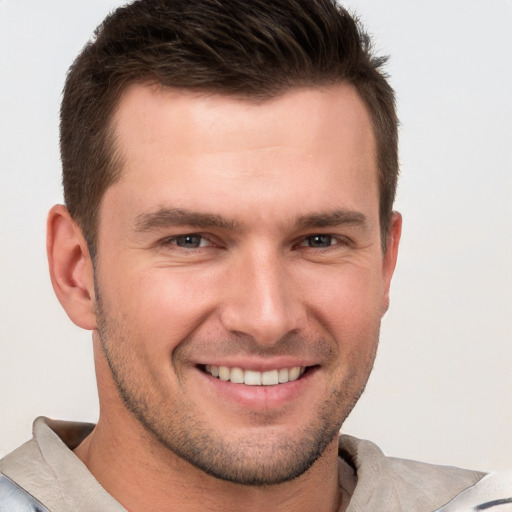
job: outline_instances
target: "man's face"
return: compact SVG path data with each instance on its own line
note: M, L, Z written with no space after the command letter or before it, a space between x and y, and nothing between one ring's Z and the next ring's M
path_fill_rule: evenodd
M216 477L247 484L269 484L289 480L304 472L328 446L335 445L338 430L363 390L375 357L381 317L387 307L387 294L396 252L383 256L379 233L378 192L375 145L369 117L361 100L350 86L294 90L269 101L255 103L218 95L205 95L137 84L125 92L114 122L123 168L121 179L107 190L101 206L96 271L98 335L111 370L100 378L118 391L134 423L152 433L159 444Z

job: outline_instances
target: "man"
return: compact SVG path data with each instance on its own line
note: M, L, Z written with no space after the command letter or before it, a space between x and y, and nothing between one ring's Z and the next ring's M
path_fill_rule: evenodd
M327 1L278 2L140 1L119 10L108 18L71 68L62 103L61 144L66 205L54 206L48 217L48 252L52 282L60 302L75 324L92 331L101 413L96 426L37 419L33 439L0 462L6 501L24 499L29 507L52 510L296 510L435 510L483 478L481 473L386 458L374 444L337 434L364 388L374 361L381 317L387 309L389 288L396 261L401 228L401 216L392 210L397 178L397 126L393 93L380 70L382 62L371 55L366 38L346 12Z

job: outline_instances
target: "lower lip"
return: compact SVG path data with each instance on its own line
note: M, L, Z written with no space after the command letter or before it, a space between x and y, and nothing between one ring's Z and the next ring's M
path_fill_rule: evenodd
M311 383L312 378L316 372L317 367L310 367L299 379L282 384L266 386L253 386L225 381L218 379L199 369L197 371L211 388L217 396L223 397L231 402L243 407L253 409L262 409L266 410L280 408L301 397Z

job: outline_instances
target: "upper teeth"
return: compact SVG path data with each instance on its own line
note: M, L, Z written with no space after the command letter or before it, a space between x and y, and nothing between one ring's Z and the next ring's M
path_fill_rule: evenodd
M263 385L265 386L281 384L296 380L304 373L305 367L297 367L277 369L262 372L251 370L247 370L237 367L231 368L224 366L205 365L206 372L219 379L225 381L230 381L234 383L243 383L247 385Z

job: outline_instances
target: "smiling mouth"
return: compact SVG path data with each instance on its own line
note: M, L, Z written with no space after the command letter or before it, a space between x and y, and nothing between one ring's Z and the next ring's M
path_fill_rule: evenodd
M288 383L299 379L311 367L296 367L276 369L262 372L234 367L207 365L202 365L200 368L206 373L222 381L227 381L238 384L244 384L250 386L271 386Z

